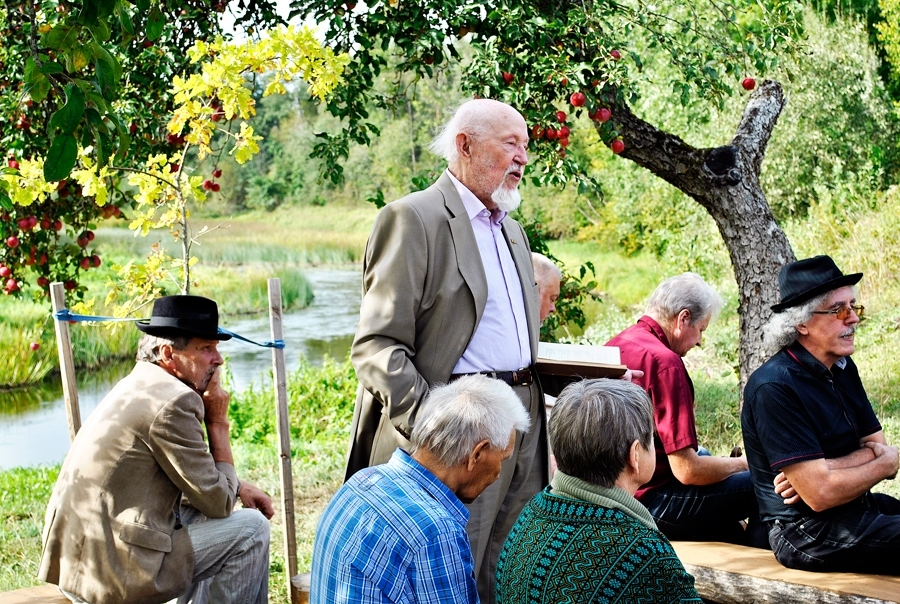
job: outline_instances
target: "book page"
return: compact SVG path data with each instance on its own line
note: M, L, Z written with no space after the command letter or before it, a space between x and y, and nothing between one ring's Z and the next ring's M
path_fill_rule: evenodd
M538 360L551 360L569 362L592 363L610 365L621 365L620 348L612 346L600 346L565 344L540 342L538 346Z

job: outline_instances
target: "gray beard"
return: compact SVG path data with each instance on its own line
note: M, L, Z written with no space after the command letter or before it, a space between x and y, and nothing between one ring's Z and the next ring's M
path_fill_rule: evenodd
M517 188L507 189L501 184L492 194L491 198L500 210L505 212L510 213L517 209L521 202L521 195Z

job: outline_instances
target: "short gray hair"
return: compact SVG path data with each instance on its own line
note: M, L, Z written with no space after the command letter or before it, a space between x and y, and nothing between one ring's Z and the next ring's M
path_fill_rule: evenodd
M535 277L537 283L540 288L549 284L551 280L555 278L558 282L562 280L562 273L559 267L544 255L532 251L532 258Z
M630 454L632 443L637 440L648 451L652 445L654 425L652 404L646 392L635 384L622 380L597 379L575 382L564 388L551 412L548 429L550 442L559 470L566 474L603 487L612 487L625 468Z
M188 336L164 337L151 335L144 333L138 343L136 358L137 362L145 362L157 364L162 360L160 349L164 345L169 345L175 350L185 350L192 338Z
M431 453L445 467L452 467L464 462L481 441L487 440L492 448L503 450L507 449L512 431L525 432L530 428L530 419L521 401L510 386L501 381L481 375L472 375L463 377L449 384L436 386L428 394L421 406L410 437L412 454L423 448Z
M495 117L493 112L497 104L506 105L499 101L488 99L474 99L463 103L457 108L452 117L444 126L438 136L430 143L429 148L432 152L445 159L450 167L455 166L459 160L456 140L458 133L465 133L471 135L483 135L488 131L492 121Z
M834 290L831 290L812 299L798 306L788 308L781 312L775 314L763 328L763 344L762 351L765 358L769 358L783 348L792 344L797 340L799 333L796 328L811 319L815 310L827 300Z
M689 310L691 317L691 326L707 318L713 319L720 311L724 303L722 297L698 274L691 272L686 272L682 274L671 277L662 282L651 295L646 307L646 314L651 316L662 324L669 325L674 321L682 310Z

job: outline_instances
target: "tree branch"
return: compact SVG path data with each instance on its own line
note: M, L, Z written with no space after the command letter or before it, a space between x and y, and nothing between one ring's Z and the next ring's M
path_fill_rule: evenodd
M765 80L752 95L746 107L732 143L740 152L744 160L757 176L760 172L768 142L780 114L785 104L784 91L778 82L771 80Z

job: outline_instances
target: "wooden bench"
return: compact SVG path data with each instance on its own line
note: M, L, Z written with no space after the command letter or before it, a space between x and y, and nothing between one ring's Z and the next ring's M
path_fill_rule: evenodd
M873 604L900 603L900 577L846 573L816 573L787 569L778 562L770 551L722 543L679 541L672 544L687 571L695 577L697 590L703 599L718 604L780 604L786 602L826 604Z
M55 585L46 584L41 586L0 593L0 604L71 604L71 602L61 594Z

